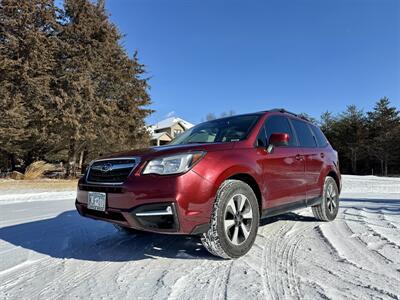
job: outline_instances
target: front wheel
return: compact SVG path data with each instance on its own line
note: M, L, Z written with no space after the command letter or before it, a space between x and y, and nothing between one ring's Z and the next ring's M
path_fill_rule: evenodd
M259 223L259 209L257 199L251 187L245 183L239 180L226 180L218 190L212 213L210 229L202 235L201 240L204 247L213 255L228 259L242 256L250 250L255 240Z
M328 176L325 180L323 189L322 200L320 204L312 207L312 211L315 218L322 221L331 221L335 219L338 213L339 205L339 191L336 182L332 177Z

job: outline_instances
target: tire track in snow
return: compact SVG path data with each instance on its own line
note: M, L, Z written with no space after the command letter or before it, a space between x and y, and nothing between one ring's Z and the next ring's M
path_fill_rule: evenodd
M25 282L27 277L32 278L34 274L38 273L39 264L45 265L40 267L41 272L46 272L52 264L49 262L54 259L50 257L45 257L34 261L31 261L31 263L23 263L15 266L15 269L10 270L11 274L7 274L9 269L3 271L1 276L7 275L7 279L5 279L0 287L0 292L7 292L12 288L18 285L22 280Z
M358 221L355 224L354 220L349 219L349 214L344 214L343 220L346 227L348 231L351 235L350 237L355 239L373 254L383 261L387 264L393 264L393 260L388 257L378 249L371 248L368 242L364 241L362 237L371 237L376 238L380 240L381 247L390 245L395 249L399 250L400 247L392 237L389 237L382 232L385 230L398 230L389 225L390 223L386 222L381 214L377 213L372 214L363 210L357 210L352 216L357 218ZM367 214L370 216L367 217L363 214ZM383 230L379 230L378 228L382 228Z
M24 286L34 285L39 279L41 284L45 283L45 287L41 285L31 292L29 297L36 298L43 297L46 292L48 292L60 283L67 282L68 284L63 289L63 293L56 297L64 297L66 292L74 288L88 278L94 273L98 274L106 270L114 262L110 261L101 263L89 260L85 261L79 260L65 259L55 258L50 256L46 256L35 261L31 264L24 265L23 269L30 268L26 271L17 270L19 271L8 274L7 279L0 287L1 292L6 293L16 286L20 284L22 279ZM100 252L109 251L118 247L124 241L131 239L131 237L122 238L118 243L113 243L100 249ZM84 251L90 251L91 248L94 253L99 252L97 244L109 241L111 236L107 236L95 241L94 245ZM41 280L42 274L46 274L46 280ZM56 276L50 276L50 274L59 274ZM119 260L115 256L114 259ZM51 281L48 280L50 277Z
M331 242L331 245L335 245L335 249L341 256L359 267L368 269L373 272L379 272L381 269L381 263L377 262L377 258L386 264L390 263L383 257L376 253L370 251L367 246L350 227L345 219L339 219L333 222L324 224L320 228L321 232L325 238ZM345 237L346 242L342 241Z
M366 226L372 232L378 237L386 244L390 245L399 250L400 248L400 237L399 239L394 238L396 231L399 238L400 234L398 234L399 227L387 220L381 209L376 215L376 219L371 217L375 215L369 212L364 210L363 209L360 213ZM384 223L382 224L373 224L370 222L364 221L370 218L375 222ZM389 237L388 232L382 232L385 231L390 231L391 233Z
M54 280L38 291L36 293L32 294L33 298L40 298L42 297L47 298L45 294L51 291L54 285L58 286L60 282L68 282L67 286L63 288L63 292L57 295L55 299L65 298L64 297L69 294L67 293L79 285L86 282L89 278L92 278L94 274L98 275L103 272L108 272L110 267L113 265L113 261L100 262L92 261L82 261L68 260L66 261L62 260L56 262L55 266L53 260L52 265L54 266L49 266L49 272L51 272L55 269L62 268L63 272L58 276L53 277ZM98 251L98 252L111 251L117 248L125 241L131 239L131 237L125 237L116 243L114 243L109 246L104 247L99 250L94 244L93 247L93 251ZM109 241L109 236L96 241L96 244L103 241ZM122 258L124 255L113 257L114 260L118 260L118 258Z
M333 263L329 263L326 267L323 263L318 263L312 266L325 272L324 277L333 277L331 282L337 286L337 291L344 289L350 291L357 289L362 289L358 292L366 293L371 297L375 297L385 295L390 298L395 299L399 299L395 292L399 283L398 275L393 272L388 272L387 263L383 263L377 266L374 261L372 266L367 264L371 261L371 256L363 243L350 238L351 234L346 229L344 221L338 220L331 223L325 223L315 229L315 231L330 250L330 255L332 258ZM358 294L354 299L361 298ZM368 254L368 258L363 256ZM379 256L373 255L375 258ZM373 293L379 293L378 295Z
M226 289L230 271L233 261L225 261L215 262L205 261L185 275L178 279L172 287L171 290L172 291L168 298L169 299L225 299L227 293ZM193 290L198 292L193 296Z
M184 265L178 257L176 259L160 257L159 251L164 251L174 246L181 237L166 236L158 235L155 243L144 235L139 237L145 241L145 247L139 250L139 256L143 256L143 259L138 261L134 260L126 262L120 269L118 275L115 279L117 283L118 290L125 290L126 298L137 298L141 294L146 293L146 299L166 298L171 292L171 283L180 271L185 269ZM131 285L130 282L140 282L144 280L145 277L145 284L139 288ZM163 250L154 244L161 244L164 250ZM149 285L149 290L145 290L147 285ZM159 268L161 264L163 268Z
M118 291L124 289L126 298L137 298L144 297L147 299L158 299L162 298L177 299L201 299L206 298L221 299L225 298L227 283L229 279L230 268L233 261L224 261L214 258L210 255L208 260L188 254L181 254L179 248L175 248L177 243L184 237L160 236L157 242L164 251L173 248L177 252L174 258L169 258L159 257L158 247L154 247L153 243L149 243L142 252L149 256L143 264L141 261L131 261L124 264L119 271L119 275L114 279L117 283ZM130 286L127 282L144 282L146 284L134 287ZM191 261L198 262L194 268L186 263ZM189 243L193 243L195 239L189 237ZM193 296L193 290L200 290ZM193 245L188 245L188 247L193 247ZM185 241L182 246L185 247Z
M273 278L270 274L276 274L276 266L272 265L267 269L266 265L267 263L267 253L269 249L273 247L277 248L277 243L273 241L275 237L280 235L285 229L288 224L284 224L279 227L277 231L273 231L269 232L269 235L263 235L259 232L259 236L261 236L264 241L261 247L262 252L261 257L262 263L261 268L262 280L263 288L265 296L271 298L277 295L278 293L276 289L277 284L274 276ZM275 226L280 225L274 224Z
M284 222L276 233L272 232L267 235L261 235L265 240L264 242L262 258L262 268L264 293L270 297L276 299L280 298L281 296L301 299L303 295L300 289L300 279L296 272L297 257L296 254L304 237L304 233L309 231L315 225L302 222L284 221L279 221L277 224Z

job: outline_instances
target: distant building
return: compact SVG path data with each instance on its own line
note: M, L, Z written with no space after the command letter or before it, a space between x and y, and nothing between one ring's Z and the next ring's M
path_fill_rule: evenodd
M194 125L178 117L171 117L157 123L148 127L152 135L151 138L151 145L158 146L163 145L168 143L178 135L189 129L194 126Z

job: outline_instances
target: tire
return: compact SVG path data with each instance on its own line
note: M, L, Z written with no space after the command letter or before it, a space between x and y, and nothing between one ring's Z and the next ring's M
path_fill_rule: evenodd
M144 232L142 231L127 227L116 224L113 224L113 225L117 230L118 231L122 233L129 234L135 234L140 235L138 234L143 234Z
M239 180L225 180L218 190L212 213L210 227L208 231L202 235L201 240L202 244L211 254L226 259L237 258L246 254L251 248L254 243L256 237L260 219L259 214L259 208L257 199L251 187L245 183Z
M322 221L333 221L336 217L338 213L339 207L339 191L335 180L332 177L328 176L325 179L323 190L322 198L322 202L318 205L312 207L312 211L315 218Z

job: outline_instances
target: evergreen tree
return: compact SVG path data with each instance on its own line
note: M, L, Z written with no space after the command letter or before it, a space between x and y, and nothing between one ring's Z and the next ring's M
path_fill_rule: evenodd
M321 115L320 120L318 123L321 129L329 139L334 137L334 128L337 121L335 117L333 116L331 112L327 111Z
M338 121L336 117L334 117L332 113L328 111L326 111L321 115L320 120L318 123L319 126L331 144L332 145L333 145L336 150L338 150L338 146L340 143L340 137L338 136L338 132L337 127ZM339 154L341 154L340 152L339 150Z
M102 2L97 5L87 0L66 0L63 29L59 36L64 46L61 50L59 55L58 94L62 115L56 127L64 131L66 135L65 146L68 150L69 171L74 173L78 156L82 152L94 156L100 153L98 149L103 153L131 148L145 143L149 135L145 129L144 119L152 111L142 108L150 103L147 80L142 78L144 71L143 65L139 64L136 54L130 59L120 43L122 36L114 25L110 23Z
M341 158L350 160L350 174L358 174L358 162L362 159L366 158L367 154L366 148L367 134L367 128L366 119L363 111L358 109L355 105L349 105L346 110L346 111L339 115L339 120L336 125L337 134L340 138L339 146L343 154Z
M370 133L369 137L370 143L370 154L378 159L380 165L381 175L388 176L390 164L391 165L399 167L400 151L400 115L398 110L394 107L390 106L390 102L388 98L384 97L377 102L373 111L368 112L368 125ZM399 170L396 171L398 174Z
M138 62L136 53L130 58L121 44L121 35L115 25L110 22L104 7L104 1L100 1L96 4L88 0L65 0L63 9L57 8L52 0L37 0L29 1L5 0L0 3L0 153L14 162L19 159L26 163L39 158L62 160L68 160L68 171L74 174L78 158L93 157L99 154L142 146L148 141L148 135L144 120L152 111L145 108L150 102L147 79L143 77L145 73L143 65Z
M316 119L308 114L303 112L304 113L300 113L299 116L305 118L311 122L311 123L316 124L318 123Z
M12 167L15 168L16 157L22 158L28 163L33 159L40 157L47 150L51 137L48 130L48 122L52 117L49 109L53 104L51 93L52 78L51 73L55 63L54 54L57 47L57 35L58 25L56 19L57 9L51 0L35 0L29 1L5 0L0 2L0 152L9 157Z

